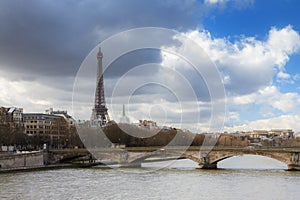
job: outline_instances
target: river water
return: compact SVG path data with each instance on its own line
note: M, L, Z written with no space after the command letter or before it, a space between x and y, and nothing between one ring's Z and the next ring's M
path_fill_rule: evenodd
M300 199L300 172L290 172L283 170L287 167L282 163L267 158L253 157L245 157L225 160L219 163L218 167L224 169L216 170L196 170L197 164L189 160L185 160L151 163L143 164L141 169L96 168L76 169L65 169L9 173L4 173L0 174L0 199L115 199L135 199L139 200L154 199L228 199L232 200L251 199Z

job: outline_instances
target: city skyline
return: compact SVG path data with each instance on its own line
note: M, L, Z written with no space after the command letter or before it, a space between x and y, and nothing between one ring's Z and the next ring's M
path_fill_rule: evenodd
M132 1L127 3L115 1L103 3L97 1L69 3L65 2L55 2L33 1L20 6L12 1L1 1L0 5L2 30L0 32L0 90L0 106L8 106L23 107L26 112L35 112L42 111L50 107L72 111L72 95L75 78L81 63L86 56L98 43L119 32L140 27L155 26L175 29L195 41L208 55L218 68L224 85L227 98L227 107L224 131L263 129L282 128L290 128L296 131L300 131L299 97L300 79L299 65L300 61L300 28L298 10L300 4L296 1L276 1L271 5L266 2L230 0L207 0L203 1L160 1L146 2ZM176 68L178 64L173 56L166 53L152 51L149 57L141 57L141 64L151 61ZM197 102L205 107L209 105L208 94L199 87L202 95ZM139 106L128 105L128 109L133 109L133 114L138 112L144 115L148 111ZM111 96L110 81L114 79L108 71L106 83L108 100ZM122 65L129 66L135 64L130 58L121 58ZM120 113L113 118L118 120L122 113L122 106L125 102L120 102L118 106ZM131 122L142 117L135 116L126 111ZM176 112L169 115L173 122L168 124L176 124ZM184 124L180 127L193 130L193 124ZM208 111L204 110L200 116L209 117ZM201 127L204 132L207 128L207 123L202 123ZM170 105L171 100L160 104L164 106ZM144 91L139 91L146 96L151 96ZM153 112L160 109L154 108ZM140 15L141 19L135 18ZM87 118L91 115L89 111ZM180 67L185 64L180 63Z

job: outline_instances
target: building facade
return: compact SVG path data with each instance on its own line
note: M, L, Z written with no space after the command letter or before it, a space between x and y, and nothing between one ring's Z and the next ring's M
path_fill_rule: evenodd
M292 129L273 129L269 131L269 136L274 138L275 137L289 138L293 138L294 136L294 131L293 133Z
M45 109L45 114L53 115L58 116L59 116L63 117L66 121L69 127L74 126L75 126L75 120L66 112L68 111L62 110L53 110L53 108L51 108L46 110Z
M45 143L52 147L56 148L60 148L66 145L68 141L69 136L68 125L67 121L61 116L52 115L48 114L34 113L24 113L23 115L24 127L24 133L31 137L32 139L32 143L38 145L42 145L40 144Z
M8 125L11 127L22 127L23 125L23 117L22 119L23 113L23 108L11 107L0 107L0 124L3 125Z
M157 129L158 127L156 122L151 120L139 120L139 127L150 129Z

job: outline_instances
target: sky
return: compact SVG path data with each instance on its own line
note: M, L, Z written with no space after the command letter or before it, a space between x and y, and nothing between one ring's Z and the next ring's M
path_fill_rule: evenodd
M111 118L118 121L122 114L122 105L126 104L127 115L134 124L139 119L151 119L162 125L177 127L191 130L195 132L211 131L213 126L218 126L218 130L231 132L261 129L289 128L300 132L300 17L299 13L300 3L296 0L259 1L249 0L157 0L150 1L132 0L119 1L115 0L50 1L46 0L0 0L0 106L9 106L23 107L25 112L43 112L50 107L61 110L67 110L77 119L89 119L95 86L96 54L100 45L103 52L104 65L108 57L124 47L131 47L149 39L154 43L161 44L160 49L137 49L120 56L108 65L104 73L106 101ZM144 27L159 27L176 31L171 39L162 34L157 37L151 32L129 38L127 34L130 30ZM201 60L200 73L183 57ZM113 46L109 42L114 35L119 36L120 41ZM215 68L220 76L210 75ZM191 41L198 45L193 50ZM215 86L211 83L222 83Z

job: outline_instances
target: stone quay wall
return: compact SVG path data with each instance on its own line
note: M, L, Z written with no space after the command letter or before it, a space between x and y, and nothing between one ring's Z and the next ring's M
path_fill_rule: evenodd
M16 169L39 167L44 166L44 152L40 151L38 152L18 153L0 153L0 170L3 169Z

